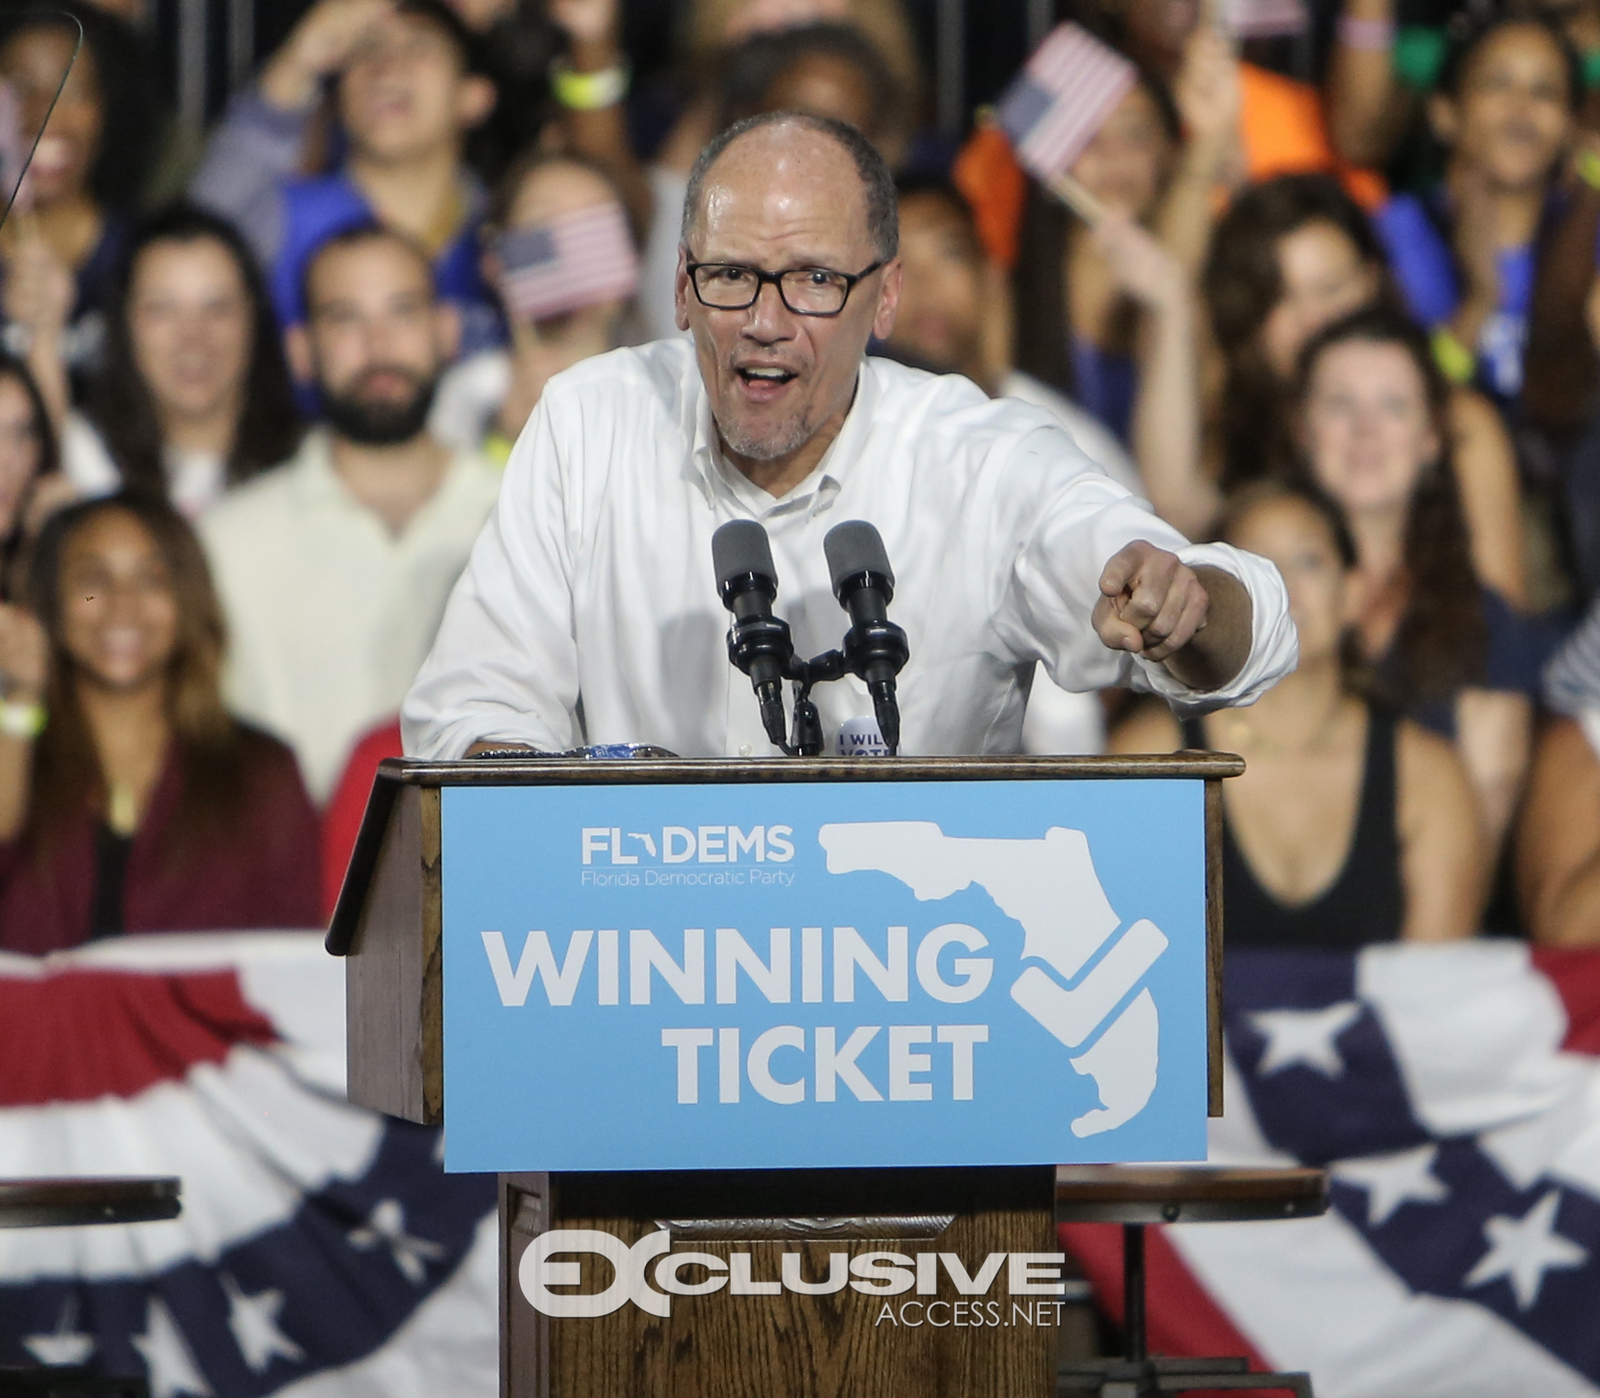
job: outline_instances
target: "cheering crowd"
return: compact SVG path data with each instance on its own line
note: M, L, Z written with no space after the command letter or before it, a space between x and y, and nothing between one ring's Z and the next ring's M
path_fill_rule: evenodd
M1056 26L1003 96L954 143L931 131L929 81L900 0L694 0L674 78L632 88L616 0L317 0L194 150L150 91L144 39L121 5L63 4L0 19L0 171L42 137L0 245L0 948L40 953L127 931L319 925L336 894L376 762L401 750L397 713L498 489L511 447L553 375L613 348L674 335L683 200L695 155L734 120L788 109L858 127L897 172L904 287L894 330L872 352L1044 408L1100 467L1191 539L1222 539L1271 560L1285 577L1300 638L1300 667L1251 707L1181 722L1157 699L1067 693L1034 676L1025 735L1031 752L1232 750L1248 765L1226 789L1225 892L1229 943L1344 947L1502 931L1557 944L1600 943L1600 3L1467 5L1379 0L1060 0ZM51 112L77 33L86 42Z

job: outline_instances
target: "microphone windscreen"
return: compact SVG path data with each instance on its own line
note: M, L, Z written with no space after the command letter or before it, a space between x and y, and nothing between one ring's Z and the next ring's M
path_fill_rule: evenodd
M734 520L722 525L714 532L712 542L713 559L720 588L732 578L751 573L760 574L776 583L776 572L766 531L759 523L751 520Z
M835 596L845 580L864 572L879 574L893 586L894 576L879 532L870 522L852 519L836 526L824 537L824 550Z

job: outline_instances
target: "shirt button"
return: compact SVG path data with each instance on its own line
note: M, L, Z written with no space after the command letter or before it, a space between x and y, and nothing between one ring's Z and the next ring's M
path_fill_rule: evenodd
M753 754L753 748L751 744L744 743L739 746L738 755L742 758L750 758Z

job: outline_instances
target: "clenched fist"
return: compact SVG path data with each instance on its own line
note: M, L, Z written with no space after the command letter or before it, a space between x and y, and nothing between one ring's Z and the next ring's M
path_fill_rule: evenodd
M1244 586L1230 574L1210 566L1192 570L1174 554L1141 539L1127 545L1108 561L1099 580L1101 596L1091 616L1097 633L1106 647L1139 655L1153 662L1165 662L1177 678L1194 689L1207 690L1225 686L1239 673L1249 655L1251 644L1251 603Z

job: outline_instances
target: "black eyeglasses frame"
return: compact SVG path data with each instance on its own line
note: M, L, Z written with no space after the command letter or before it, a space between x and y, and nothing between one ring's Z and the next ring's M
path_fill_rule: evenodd
M851 274L824 267L797 267L778 272L768 272L745 264L687 261L685 270L698 301L708 309L736 311L747 310L756 304L765 285L772 284L785 308L792 314L813 318L835 318L843 313L856 286L865 279L884 267L888 260L880 258L859 272ZM844 298L836 311L803 310L793 306L784 294L783 278L795 272L822 271L846 280ZM748 301L739 306L717 305L705 300L696 276L697 270L708 268L732 268L750 273L757 278L755 290Z

